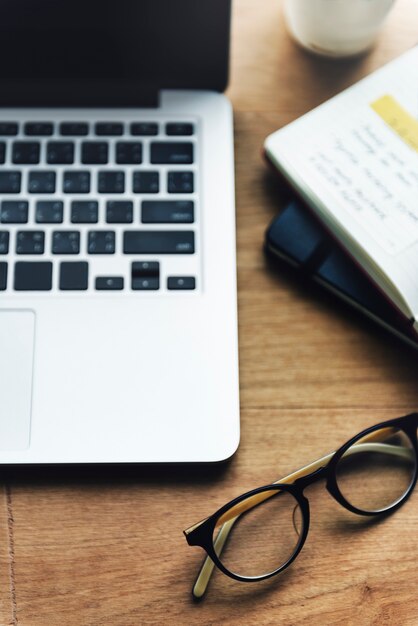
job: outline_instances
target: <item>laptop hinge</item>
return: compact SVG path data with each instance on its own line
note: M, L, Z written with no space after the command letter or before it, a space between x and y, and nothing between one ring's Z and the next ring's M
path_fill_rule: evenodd
M0 107L78 107L113 108L136 107L142 108L157 107L159 103L159 88L155 85L145 85L132 82L120 81L100 81L72 82L59 80L54 82L48 81L11 81L3 82L0 89Z

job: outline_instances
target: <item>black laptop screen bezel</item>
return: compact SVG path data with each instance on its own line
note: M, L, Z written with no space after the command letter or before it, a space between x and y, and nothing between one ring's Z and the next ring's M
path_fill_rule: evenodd
M156 106L160 89L200 89L224 91L228 81L231 5L230 0L99 0L0 0L0 106L113 106ZM83 28L78 25L84 10Z

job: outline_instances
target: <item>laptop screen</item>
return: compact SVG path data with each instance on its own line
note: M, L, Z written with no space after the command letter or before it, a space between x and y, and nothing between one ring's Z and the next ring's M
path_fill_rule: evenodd
M160 88L186 88L223 90L227 82L230 17L230 0L0 0L0 105L63 105L128 106L153 104Z

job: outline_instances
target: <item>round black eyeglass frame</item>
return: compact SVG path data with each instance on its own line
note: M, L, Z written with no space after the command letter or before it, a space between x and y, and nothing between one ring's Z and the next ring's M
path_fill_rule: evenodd
M413 413L404 416L379 423L362 431L353 437L333 453L323 458L325 464L311 472L296 479L293 483L279 482L269 484L245 493L227 503L209 517L184 531L189 546L198 546L203 548L214 565L226 575L238 581L247 582L255 582L267 579L278 574L287 568L295 560L302 549L308 534L310 519L309 503L303 492L305 488L320 479L326 479L326 488L332 497L346 509L356 514L369 517L389 514L395 511L408 499L415 487L418 475L418 413ZM253 506L263 503L262 494L275 491L286 492L292 495L298 504L302 515L302 526L298 541L292 554L288 559L276 569L263 575L247 577L239 575L227 569L219 558L215 550L213 535L220 518L227 515L229 510L235 508L238 512L231 519L236 519L243 513L239 512L239 504L250 498L261 496L260 501ZM415 455L415 463L414 472L408 488L400 498L387 508L374 511L367 511L355 507L345 499L338 486L337 477L337 467L339 462L348 449L354 445L356 441L385 428L393 428L404 433L408 437ZM199 598L205 591L211 573L211 569L204 584L203 593L193 594ZM207 563L207 558L198 576L200 576ZM293 474L302 473L305 467ZM315 464L313 461L306 469ZM266 496L266 500L275 496Z

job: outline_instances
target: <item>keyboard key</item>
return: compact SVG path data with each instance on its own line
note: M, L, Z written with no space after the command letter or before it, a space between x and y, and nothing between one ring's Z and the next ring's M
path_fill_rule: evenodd
M195 251L194 238L194 232L190 231L124 231L124 254L193 254Z
M47 162L50 164L72 164L74 161L74 142L52 141L47 143Z
M81 160L83 164L108 164L108 144L105 142L92 142L83 142L82 146L81 155Z
M96 123L95 127L95 131L96 135L101 136L119 136L123 134L123 123L107 122L99 122L101 123Z
M154 290L158 290L160 285L159 283L159 279L149 278L137 278L132 280L131 286L133 290L148 290L146 291Z
M133 223L133 202L129 201L107 201L107 210L106 219L107 223Z
M8 254L9 248L9 232L7 231L0 231L0 255L4 255Z
M24 131L27 136L49 136L53 134L53 124L48 122L27 122L24 127Z
M63 122L60 126L60 134L63 136L84 136L88 135L88 124L81 122Z
M152 277L154 278L159 277L160 267L159 262L153 261L143 261L139 262L132 262L132 275L136 277Z
M167 142L153 142L151 145L151 163L156 164L192 164L194 159L193 143Z
M114 276L108 277L102 276L104 277L97 277L95 282L95 286L96 290L124 290L124 277L118 277Z
M35 218L37 223L52 224L63 223L63 201L38 201L36 205L36 214Z
M0 164L2 164L5 162L6 152L6 146L5 142L0 142Z
M116 145L116 162L119 164L138 164L142 163L142 144L137 142L118 142Z
M5 262L0 262L0 291L2 291L6 290L7 286L7 284L8 264Z
M65 171L64 176L63 189L64 193L90 193L90 172L86 171Z
M194 134L194 128L193 124L189 123L184 123L179 122L175 123L166 123L166 134L169 136L190 136Z
M59 290L74 291L87 290L88 286L88 262L62 262L60 265Z
M13 122L0 122L0 136L14 136L18 134L18 124Z
M98 201L73 201L71 207L71 223L80 223L89 224L98 222Z
M17 291L49 291L52 287L52 271L53 267L51 262L16 262L15 266L14 285L14 289Z
M51 171L30 171L29 176L28 189L29 193L55 193L56 177L55 172Z
M98 175L98 189L99 193L123 193L125 190L125 175L123 171L101 171Z
M79 254L80 250L80 233L77 231L54 231L52 237L52 254Z
M142 223L194 223L194 203L191 201L175 201L157 200L155 201L142 201L142 212L141 219Z
M194 176L193 172L168 172L168 193L193 193L194 189Z
M142 171L140 172L134 172L133 177L133 193L159 193L159 173L150 171Z
M133 262L131 269L131 286L133 290L159 290L159 262Z
M167 282L167 286L168 290L194 290L196 285L195 277L187 276L177 276L175 277L168 277Z
M115 254L115 231L90 231L88 237L88 254Z
M153 136L158 135L158 124L151 122L137 122L131 124L130 130L132 135L137 136Z
M38 164L40 160L40 144L37 142L16 141L13 145L12 150L12 162L15 164Z
M16 239L16 254L33 254L35 255L44 253L44 241L45 239L44 232L40 231L18 231Z
M0 193L19 193L21 189L21 173L18 171L14 171L10 170L0 172Z
M1 223L14 224L20 224L27 223L28 219L28 206L29 206L27 201L2 201L1 206L0 219Z

